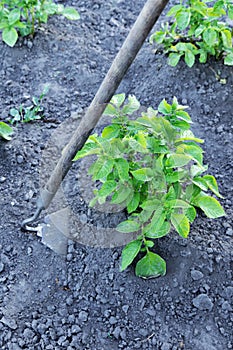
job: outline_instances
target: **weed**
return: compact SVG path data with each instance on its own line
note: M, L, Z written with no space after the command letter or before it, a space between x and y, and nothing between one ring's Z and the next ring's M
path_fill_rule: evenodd
M20 122L29 122L37 120L40 120L43 116L43 108L41 105L43 99L49 88L46 86L42 93L39 97L33 97L32 100L32 105L25 107L21 104L18 109L14 108L10 108L10 114L12 118L10 119L10 123L12 124Z

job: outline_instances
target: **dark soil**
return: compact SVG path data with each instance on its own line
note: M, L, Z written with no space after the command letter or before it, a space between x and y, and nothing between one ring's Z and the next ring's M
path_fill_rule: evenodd
M42 160L47 148L46 143L56 135L56 128L80 117L92 99L142 6L144 1L109 0L63 1L76 7L81 12L81 21L73 22L57 17L51 18L44 30L39 30L34 39L21 39L13 49L0 42L0 120L7 120L10 108L17 107L22 103L28 104L32 96L38 96L46 84L50 84L50 90L44 101L45 117L43 121L17 125L12 141L7 143L0 140L0 185L1 189L0 258L0 348L12 350L26 349L107 350L125 349L198 350L224 350L233 348L233 320L232 245L233 239L232 200L233 128L232 124L233 106L233 72L231 68L213 60L205 65L197 64L190 70L182 61L176 68L169 67L163 54L154 54L149 42L145 43L138 56L117 91L136 95L143 105L157 107L163 97L170 101L176 95L179 102L190 106L189 112L194 122L193 129L198 137L204 138L205 162L209 164L209 173L216 176L221 192L225 198L222 202L227 214L224 218L212 220L200 215L192 226L190 236L186 241L172 234L158 241L155 249L167 262L167 275L161 278L146 280L135 278L133 266L120 274L119 270L121 247L107 248L95 247L69 241L66 257L60 256L44 245L36 235L20 232L21 221L34 213L42 176L48 174L53 163L47 158L47 169ZM99 226L114 225L124 213L107 215L89 210L83 197L82 179L86 177L85 172L72 168L63 187L66 199L86 228L90 223L98 236ZM65 134L69 136L69 128L63 128ZM51 210L60 203L58 199Z

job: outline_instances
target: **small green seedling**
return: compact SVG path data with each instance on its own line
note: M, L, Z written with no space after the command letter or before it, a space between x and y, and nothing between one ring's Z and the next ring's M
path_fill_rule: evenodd
M197 56L200 63L205 63L209 56L213 56L217 59L223 58L225 65L233 65L233 50L232 46L233 30L231 26L227 24L227 19L233 20L233 5L232 0L203 1L199 0L191 0L189 1L183 1L178 5L173 6L167 14L168 17L172 17L174 21L162 25L161 29L153 34L150 39L151 43L155 42L161 45L168 56L168 64L172 66L176 66L182 57L188 66L192 67ZM208 2L213 5L209 6Z
M13 134L13 130L9 125L4 122L0 122L0 137L1 137L6 140L8 141L11 140L11 135Z
M207 166L203 164L203 150L199 145L205 141L194 136L190 128L192 122L190 116L185 110L186 106L179 105L175 96L171 105L164 99L159 105L157 111L150 107L136 119L128 118L139 110L140 104L134 96L129 96L126 103L124 94L120 94L113 97L104 114L112 117L112 123L104 128L100 136L94 134L90 136L84 146L75 156L74 161L90 155L96 155L98 159L88 168L94 182L98 181L101 185L99 189L94 190L95 198L89 203L92 207L97 201L100 205L107 201L125 207L128 213L128 219L120 223L117 227L118 231L126 234L133 232L138 233L137 238L126 245L122 252L121 271L125 270L139 254L140 258L136 265L136 275L146 278L166 275L166 264L163 258L153 252L154 241L168 234L172 228L183 238L187 238L190 230L190 225L196 217L196 208L200 209L210 218L216 218L225 215L224 210L216 198L209 194L210 191L216 196L221 198L216 180L213 175L205 174Z
M25 107L21 104L18 109L14 108L10 108L10 114L12 118L10 119L10 123L13 124L20 122L29 122L42 119L43 117L43 113L44 109L41 105L43 99L47 92L48 92L49 88L47 85L39 97L33 97L32 100L32 105L28 107Z
M8 45L12 47L14 46L18 39L18 35L25 36L30 35L28 34L34 35L35 31L35 25L39 26L43 23L47 23L49 16L54 15L62 15L70 20L78 20L80 17L78 12L74 8L70 7L65 7L61 4L57 4L51 0L0 0L0 29L2 32L2 40Z

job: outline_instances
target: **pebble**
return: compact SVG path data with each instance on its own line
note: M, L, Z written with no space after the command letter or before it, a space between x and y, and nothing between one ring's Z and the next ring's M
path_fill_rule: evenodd
M129 305L124 305L123 304L122 309L125 314L127 314L129 309Z
M200 280L204 276L202 272L198 270L192 270L191 272L191 276L193 280Z
M212 310L213 306L213 304L210 298L205 294L201 294L194 298L193 301L193 305L200 310Z
M230 300L233 296L233 287L231 286L229 286L225 288L224 291L224 295L225 299Z
M17 158L17 162L18 164L22 164L24 161L24 159L22 155L18 155Z
M4 271L5 266L1 261L0 264L0 273Z
M229 236L231 236L232 238L233 234L233 229L232 228L228 228L226 231L226 235Z
M6 177L2 176L0 178L0 183L2 183L6 181Z
M80 310L79 315L78 317L80 321L85 322L88 320L88 313L85 311L81 311Z
M85 214L81 214L79 218L80 218L80 222L83 224L86 224L88 220L87 215Z
M171 349L170 344L166 342L165 344L164 342L161 348L161 350L167 350Z
M113 316L111 316L109 320L109 322L112 326L113 325L117 323L117 319Z
M232 308L229 302L228 301L224 301L222 305L222 310L227 311L232 311Z
M121 329L118 325L112 333L113 335L116 339L119 339L121 331Z
M7 319L4 315L0 320L0 322L6 325L11 329L14 330L18 328L16 321L13 319Z
M33 338L35 334L31 329L27 328L26 328L23 333L24 339L25 337L28 341L29 340Z

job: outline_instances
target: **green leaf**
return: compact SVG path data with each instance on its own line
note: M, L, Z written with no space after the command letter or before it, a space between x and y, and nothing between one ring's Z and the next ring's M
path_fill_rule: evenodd
M138 208L140 200L140 193L138 192L134 192L133 198L131 200L127 206L127 209L128 213L132 213L133 212Z
M181 53L175 53L171 52L168 57L168 64L173 67L174 67L178 64L180 59L183 54Z
M6 140L11 140L11 136L13 133L13 129L8 125L4 122L0 122L0 136Z
M178 214L172 213L171 218L171 220L172 224L180 236L184 238L187 238L190 230L190 226L188 218L183 214Z
M177 151L179 152L182 151L186 154L192 157L193 160L201 165L202 165L203 161L203 152L202 148L197 145L193 144L187 144L183 143L177 147Z
M200 63L206 63L207 59L208 56L206 51L202 50L199 50L200 55L199 60Z
M233 64L233 53L228 54L227 56L225 56L224 60L224 64L227 65L232 66Z
M178 117L180 119L185 121L189 123L192 123L191 118L188 113L182 110L177 110L175 113L176 117Z
M101 187L101 188L98 193L98 195L102 197L106 197L112 193L116 188L117 187L117 183L113 180L109 180L109 181L104 182L102 186Z
M172 7L168 12L166 16L170 17L176 15L176 13L182 9L183 8L182 5L176 5Z
M230 30L226 29L222 30L221 29L221 34L223 42L224 47L228 48L232 48L232 36Z
M184 215L185 213L185 215L191 223L195 220L196 216L196 211L195 207L191 206L186 210L185 211Z
M20 19L20 9L18 8L16 8L11 11L10 12L8 16L8 20L9 26L11 26Z
M124 202L132 193L133 192L132 188L129 187L123 184L119 186L118 190L114 194L111 201L112 204L120 204Z
M160 238L168 234L170 231L171 226L169 222L165 221L162 226L158 229L154 229L150 228L149 230L146 230L145 235L147 238L151 238L156 239Z
M172 110L172 106L169 104L167 102L164 98L160 103L158 107L158 111L163 114L166 115L167 115L171 114Z
M217 36L217 32L212 28L207 28L203 33L203 38L207 45L210 46L214 46L216 42L218 37Z
M163 225L166 218L166 214L165 214L163 206L162 206L155 210L153 217L152 215L152 217L150 226L150 230L155 231L159 231L159 230L162 226Z
M174 209L179 208L188 209L190 206L191 205L183 200L177 199L173 199L175 200L171 200L167 202L166 202L169 207L169 208L173 208Z
M217 218L226 215L224 210L220 204L215 198L208 196L199 195L195 200L195 204L203 210L207 217L212 218Z
M143 169L134 170L136 171L131 171L132 175L138 180L143 182L146 181L150 181L153 177L153 172L151 168L141 168Z
M117 225L116 230L120 232L125 233L135 232L139 230L140 229L140 225L139 223L132 220L128 220L124 221Z
M146 210L150 210L154 211L155 210L160 206L161 206L161 201L157 199L153 198L155 199L149 199L143 202L140 206L142 209Z
M233 20L233 5L230 5L229 3L228 8L228 15L231 20Z
M142 146L140 142L139 142L133 138L132 137L128 139L129 145L131 149L135 152L144 153L148 153L148 151L146 147Z
M73 161L77 161L77 160L87 156L90 155L96 154L100 153L100 149L101 150L99 145L93 142L87 142L80 151L78 151L73 160Z
M138 254L141 248L142 242L139 240L135 240L126 245L122 252L121 271L124 271L133 261Z
M102 162L100 163L98 168L93 175L93 180L98 180L106 178L108 174L112 171L114 163L113 159L103 158L102 157Z
M136 98L134 95L129 95L128 98L128 104L125 105L122 109L122 113L131 115L133 113L139 109L140 107L140 103Z
M204 140L200 139L195 137L191 130L186 130L181 133L181 137L180 137L176 140L174 141L177 143L181 141L193 141L199 143L204 143Z
M145 278L150 278L154 277L163 276L166 274L166 262L158 255L152 252L147 252L147 253L142 259L138 261L135 271L136 275L137 276Z
M115 162L119 177L122 181L128 181L129 179L129 163L123 158L119 158L118 160L117 158Z
M176 133L170 122L164 118L160 118L157 120L159 120L161 127L161 131L163 132L163 136L169 143L173 140L176 135Z
M191 68L194 64L195 62L195 56L191 50L187 50L185 53L185 62L188 66L189 67Z
M62 15L68 19L71 20L78 20L80 19L80 15L77 11L77 10L71 7L65 7L62 12Z
M119 134L121 127L120 129L120 125L116 124L111 124L113 125L110 125L104 128L102 132L102 137L109 140L117 137Z
M137 135L136 136L137 141L146 151L147 149L147 138L145 137L145 133L141 131L138 131Z
M113 96L110 102L110 103L119 108L124 103L125 99L125 95L123 92L122 94L118 94Z
M199 177L195 177L192 179L192 183L199 187L201 190L206 191L208 190L208 186L205 180L203 179L205 178Z
M209 189L217 196L221 198L223 198L223 196L219 193L218 186L217 182L214 176L210 175L207 175L203 176L203 178L205 181Z
M177 24L180 30L183 30L188 27L188 26L190 22L191 15L190 10L187 10L182 8L178 13L177 11L176 18Z
M11 47L13 47L17 41L18 37L18 34L16 30L14 29L16 28L5 28L2 33L2 39L5 43Z
M156 43L161 44L166 37L166 33L163 31L158 31L156 32L151 35L149 41L151 45L154 42L158 42Z
M116 116L117 116L117 112L118 113L115 107L110 103L109 103L104 111L103 115Z
M154 242L149 240L145 240L147 241L144 241L144 245L149 248L152 248L154 246Z
M186 165L191 161L192 157L188 156L189 155L179 154L172 154L167 160L167 164L165 165L169 168L178 167L182 167Z
M206 27L203 25L201 24L196 28L195 33L196 38L197 37L201 35L205 29Z

